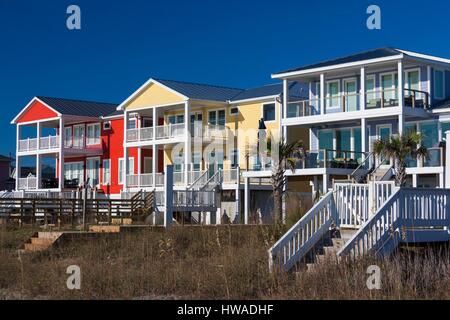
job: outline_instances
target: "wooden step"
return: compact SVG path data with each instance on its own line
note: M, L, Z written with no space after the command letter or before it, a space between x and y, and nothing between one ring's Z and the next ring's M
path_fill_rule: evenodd
M112 224L115 225L132 225L132 221L133 222L131 218L122 218L124 219L118 218L112 218L111 221Z
M106 226L98 225L93 225L88 227L90 232L105 233L120 233L120 225L110 225Z
M38 232L38 238L45 239L50 239L55 240L61 236L62 234L62 232Z
M26 252L33 252L42 251L47 249L52 245L50 244L41 244L25 243L24 248Z
M53 239L43 238L39 238L33 237L29 240L31 240L31 244L44 245L49 245L49 246L53 244L55 240Z

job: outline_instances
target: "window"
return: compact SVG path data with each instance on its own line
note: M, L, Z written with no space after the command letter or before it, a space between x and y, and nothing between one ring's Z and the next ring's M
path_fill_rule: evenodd
M264 104L263 107L263 117L264 121L274 121L276 117L275 114L276 114L275 109L275 103L271 103L269 104Z
M72 163L65 163L64 166L64 176L65 180L73 180L77 179L78 181L77 182L79 185L84 182L83 175L83 162L74 162Z
M237 107L231 107L230 109L230 113L228 113L232 116L238 115L239 113L239 108Z
M339 107L340 103L339 94L340 89L339 86L339 81L331 81L327 83L327 96L326 107L329 108L335 108Z
M171 115L167 117L167 123L172 124L179 124L184 123L184 114L179 114L181 115Z
M135 129L136 127L136 118L134 117L130 117L128 120L127 125L127 129Z
M96 186L99 184L100 172L100 159L98 158L88 158L86 161L87 172L87 177L89 180L89 185L92 187Z
M180 151L178 154L174 154L173 158L174 172L181 172L184 162L184 156L183 152Z
M193 152L195 153L192 153L192 159L193 167L193 171L200 171L201 165L201 153L197 152Z
M434 73L434 98L439 99L444 99L444 90L445 92L444 85L444 72L440 70L435 70Z
M146 128L151 127L153 127L153 119L148 118L144 118L142 121L142 127Z
M65 127L64 132L64 146L68 148L72 147L72 127Z
M238 149L234 149L232 150L231 151L231 167L232 169L236 169L238 167L239 163L239 151Z
M209 111L208 116L208 124L213 125L219 125L224 126L226 121L225 120L225 110L212 110L214 111Z
M84 147L85 131L85 126L83 125L75 125L73 129L74 137L73 142L73 146L78 148L82 148Z
M100 124L98 123L94 124L89 124L87 127L87 145L96 145L100 144L100 134L101 136L100 128Z
M371 76L367 76L365 85L366 93L366 100L367 106L368 108L377 106L377 101L375 83L375 76L373 75L369 75Z
M385 103L388 102L395 97L396 94L395 89L393 74L383 74L385 75L381 75L381 85L384 95Z
M125 176L124 167L124 160L125 159L121 158L119 159L118 160L118 183L122 185L123 185ZM127 173L128 175L131 171L134 175L134 158L128 158L128 169Z
M351 151L351 130L336 130L336 150L341 151ZM336 155L337 158L343 158L348 156L348 155L342 152L337 152Z
M407 71L406 74L406 79L405 83L406 89L415 90L420 90L419 78L420 78L419 74L419 70L416 70L412 71ZM413 94L413 92L408 92L405 94L410 95L408 94Z
M106 185L110 184L111 180L110 169L110 159L107 159L103 160L103 172L102 181L104 185Z

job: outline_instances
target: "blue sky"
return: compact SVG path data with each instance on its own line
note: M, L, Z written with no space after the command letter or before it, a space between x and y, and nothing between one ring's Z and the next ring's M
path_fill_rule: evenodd
M251 0L175 1L130 0L126 1L82 0L27 0L0 0L0 91L1 111L0 134L2 138L0 153L15 152L15 128L9 123L34 95L42 95L103 101L120 103L150 77L155 77L216 84L245 88L271 83L270 74L287 68L383 46L392 46L450 58L448 43L450 7L448 1L418 1L368 1L360 0L338 1L255 1ZM366 28L366 8L371 4L380 5L382 12L382 31L371 31ZM71 4L80 5L82 14L82 31L69 31L66 27L66 8Z

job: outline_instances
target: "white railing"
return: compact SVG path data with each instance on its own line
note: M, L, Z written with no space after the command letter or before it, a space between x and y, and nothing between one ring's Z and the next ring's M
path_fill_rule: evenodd
M345 227L358 228L368 220L369 216L369 185L365 184L339 183L335 183L334 190L335 188L335 198L337 211L339 214L339 223L341 227Z
M145 127L143 128L138 129L140 128L127 129L126 134L126 141L129 142L145 141L152 140L153 138L153 127Z
M173 175L173 184L176 185L180 185L184 184L185 176L184 170L180 172L174 172Z
M131 187L135 187L139 186L139 175L137 174L130 174L132 175L127 175L126 180L127 178L127 186Z
M138 141L138 129L134 128L135 129L127 129L126 134L126 141L129 142L134 142Z
M140 186L145 187L153 186L153 173L148 173L146 174L141 174L140 177Z
M374 181L376 182L372 182L372 188L373 192L372 199L372 204L371 213L375 213L389 198L394 192L397 188L394 181Z
M185 136L185 132L184 123L179 123L181 124L171 124L167 125L159 126L156 127L156 139L168 139Z
M204 186L207 182L208 180L208 171L202 171L200 175L193 181L192 181L188 187L188 190L198 190Z
M19 140L19 144L18 148L20 152L32 151L37 150L37 144L38 146L37 139L38 138L27 138L29 139Z
M272 271L275 263L287 271L291 268L308 253L329 230L333 223L337 218L337 214L332 190L330 191L310 210L287 232L268 250L269 256L269 266Z
M193 170L195 171L189 171L188 174L188 184L191 185L195 183L198 179L204 175L207 171L201 170L197 171Z
M202 127L202 134L203 138L208 140L215 139L226 139L227 137L227 127L224 125L211 125L209 124Z
M403 234L404 230L419 230L425 235L424 231L433 231L446 230L450 224L450 190L441 189L395 188L394 192L384 204L358 231L345 245L338 253L338 256L348 256L352 258L357 258L369 253L373 253L378 256L385 256L391 253L395 248L399 241L407 240L407 234ZM438 241L437 234L433 234L429 239L420 239L427 241Z
M162 173L156 173L155 178L155 186L159 187L164 186L164 174Z
M238 182L238 170L236 169L231 169L229 170L223 170L222 173L222 183L227 184L234 184Z
M200 191L188 190L186 191L173 191L173 203L174 207L204 207L202 208L209 207L216 207L216 193L213 191Z
M41 150L52 149L58 148L60 144L59 143L59 136L47 136L49 137L44 137L40 138L40 143L39 147Z
M19 178L18 185L18 189L21 190L30 190L37 189L37 178L35 177L28 177L26 178Z

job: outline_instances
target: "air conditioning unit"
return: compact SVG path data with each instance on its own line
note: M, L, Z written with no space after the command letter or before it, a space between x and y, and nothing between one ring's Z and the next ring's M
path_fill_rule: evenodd
M111 129L111 125L110 121L107 121L103 123L103 129L105 130L109 130Z

